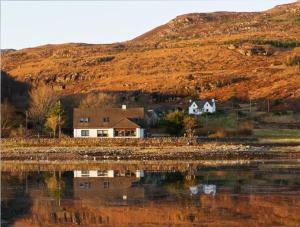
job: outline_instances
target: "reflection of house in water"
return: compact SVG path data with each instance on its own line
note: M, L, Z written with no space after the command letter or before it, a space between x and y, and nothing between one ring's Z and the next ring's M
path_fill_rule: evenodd
M74 178L83 177L106 177L111 178L115 177L128 176L134 176L137 178L143 178L144 176L144 171L138 170L136 170L134 174L133 172L127 170L125 171L106 170L74 170Z
M216 192L216 185L208 184L198 184L200 185L192 186L189 188L191 193L191 195L197 195L201 193L208 195L212 195L215 196Z
M141 180L144 176L144 172L138 170L134 172L128 171L123 171L109 170L105 171L99 170L91 170L87 171L81 170L74 170L74 196L79 199L90 204L114 204L125 205L128 203L136 202L144 199L145 191L141 184Z

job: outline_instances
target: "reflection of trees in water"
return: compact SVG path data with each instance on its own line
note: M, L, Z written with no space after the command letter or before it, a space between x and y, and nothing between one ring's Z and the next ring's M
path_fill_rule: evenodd
M8 222L1 225L2 226L8 226L16 220L20 218L29 213L30 209L32 205L32 201L26 192L26 187L27 181L26 177L27 173L18 175L12 176L6 173L2 173L1 176L1 221Z
M65 196L66 188L65 178L63 177L61 171L57 171L59 172L45 172L42 174L43 178L43 180L46 186L48 191L48 195L56 200L59 205L60 205L61 199Z
M23 172L25 173L17 172L12 172L10 173L2 173L1 180L1 215L4 222L3 226L8 226L12 223L26 215L29 215L32 210L33 206L37 205L36 202L40 203L39 198L40 194L48 196L49 198L53 198L57 203L50 205L53 207L60 205L61 199L67 194L68 196L72 195L72 191L69 187L73 187L72 178L74 177L69 174L64 175L59 172ZM68 189L70 189L68 193L66 193L66 182L69 184Z
M109 226L126 226L132 224L132 226L137 226L149 223L153 225L168 226L172 226L176 225L183 226L188 226L192 223L199 226L209 224L212 226L236 226L240 223L240 226L257 226L258 222L262 226L271 226L274 224L281 226L297 226L296 223L300 221L300 214L297 212L300 207L300 203L299 199L281 195L268 196L256 195L236 199L231 195L227 193L221 193L215 197L209 196L201 196L194 200L200 200L198 204L190 203L193 201L181 200L172 202L163 200L155 203L144 204L142 207L138 205L122 206L110 206L100 205L96 207L86 204L83 206L79 203L62 203L62 209L58 209L54 207L47 205L45 200L41 200L39 206L33 209L32 219L24 220L32 223L42 223L52 226L63 226L76 223L85 226L98 226L102 225Z
M190 174L180 172L160 173L148 173L142 181L145 187L149 187L149 200L142 205L132 204L125 207L117 206L105 206L100 203L93 207L87 203L83 205L81 197L77 195L76 199L70 200L63 200L67 196L72 196L73 180L72 173L47 172L31 174L30 181L39 181L44 187L37 188L45 193L31 194L33 201L31 208L32 213L24 218L18 218L25 223L55 226L62 226L76 223L84 226L97 225L109 225L122 226L132 223L136 226L143 223L154 223L158 225L180 225L184 226L190 223L201 225L210 224L217 226L243 225L254 226L259 222L263 226L281 225L286 226L293 226L300 221L300 203L299 196L294 196L282 194L259 194L264 187L273 183L277 185L290 185L299 191L299 178L293 174L277 175L273 171L271 176L265 176L265 172L257 174L232 170L225 171L215 170L204 170ZM209 196L202 194L192 197L188 195L182 196L191 185L204 184L210 184L217 182L217 186L223 188L214 196ZM24 176L11 178L11 184L25 184ZM242 187L249 185L254 187L252 192ZM59 191L63 194L56 195L51 193ZM174 195L175 201L169 198ZM90 198L94 199L94 195L90 194ZM244 193L242 197L239 192ZM279 181L284 178L284 181Z

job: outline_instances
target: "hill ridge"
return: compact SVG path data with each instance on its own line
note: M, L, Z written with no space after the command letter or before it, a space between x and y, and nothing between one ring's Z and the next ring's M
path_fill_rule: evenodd
M167 23L151 30L129 41L109 44L96 44L74 43L41 46L3 53L1 69L18 81L27 83L34 87L44 84L52 87L65 96L101 91L138 91L151 94L158 92L165 95L186 96L199 95L204 98L214 98L224 101L236 96L241 99L277 99L284 100L292 105L299 101L300 95L299 68L296 57L300 55L300 3L285 4L263 12L236 12L195 13L180 15Z

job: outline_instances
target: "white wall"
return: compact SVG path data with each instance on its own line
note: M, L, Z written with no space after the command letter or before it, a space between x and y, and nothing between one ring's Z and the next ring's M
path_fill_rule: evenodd
M82 176L82 170L75 170L73 171L74 175L75 178L82 177L106 177L113 178L114 176L114 170L107 170L107 175L103 176L98 176L98 171L96 170L89 170L88 173L89 171L89 176Z
M143 178L144 176L144 171L142 170L136 170L136 177L139 178Z
M213 100L213 104L211 107L210 103L206 102L204 106L204 112L207 112L212 113L216 112L216 106L214 101Z
M104 129L98 128L100 129L74 129L73 132L74 137L79 137L84 138L86 137L82 137L81 134L81 130L89 130L89 136L86 138L97 138L97 130L108 130L108 137L111 138L114 136L114 132L112 128L110 129Z
M99 128L101 129L75 129L73 130L73 134L75 138L99 138L101 137L97 137L97 130L108 130L108 138L114 138L114 130L113 128L107 129L103 129ZM136 136L134 137L128 137L131 138L144 138L144 129L140 128L136 128ZM89 136L85 137L81 136L81 130L89 130ZM103 138L105 138L104 136Z
M136 131L136 138L144 138L144 129L140 128L137 128Z
M194 101L189 107L189 114L192 115L198 115L202 114L200 107L199 109L196 103Z

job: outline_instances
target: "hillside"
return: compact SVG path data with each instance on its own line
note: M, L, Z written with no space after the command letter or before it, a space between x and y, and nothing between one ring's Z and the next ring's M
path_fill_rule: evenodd
M284 100L290 104L300 103L300 70L299 66L300 52L300 1L296 3L278 6L265 12L247 13L221 12L203 14L193 13L179 16L164 25L158 27L128 42L116 43L108 45L75 43L56 45L48 45L14 51L7 51L2 54L2 64L1 69L17 81L28 83L33 86L37 86L43 83L53 87L64 95L82 94L97 91L141 91L147 93L157 93L180 96L185 96L201 94L201 98L213 97L220 101L225 101L234 96L241 99L263 99Z

